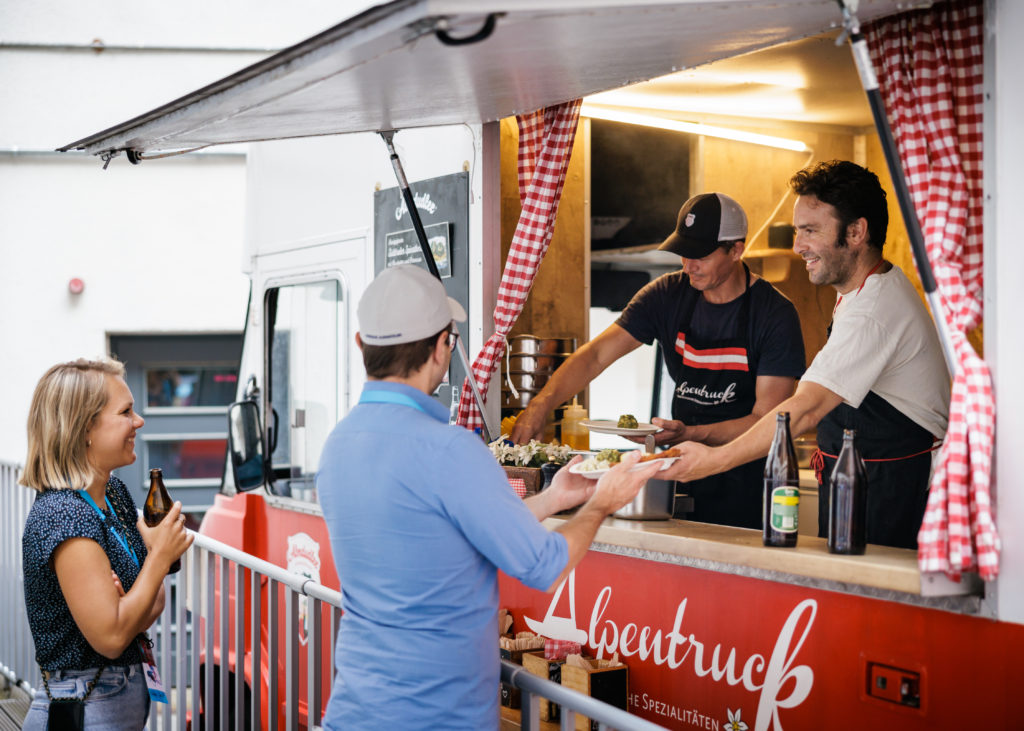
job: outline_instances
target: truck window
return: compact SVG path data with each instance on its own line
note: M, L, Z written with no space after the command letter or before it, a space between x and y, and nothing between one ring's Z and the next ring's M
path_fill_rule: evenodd
M346 323L341 285L336 279L280 287L268 290L265 299L268 353L266 362L269 371L266 375L268 426L271 430L273 481L271 493L306 501L316 501L314 482L322 446L339 417L339 382L343 376L338 344L346 341L338 328Z

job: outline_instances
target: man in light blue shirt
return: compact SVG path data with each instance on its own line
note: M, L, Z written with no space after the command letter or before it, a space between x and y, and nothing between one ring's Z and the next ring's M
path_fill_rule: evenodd
M367 289L358 307L359 332L356 337L369 376L359 403L333 431L325 446L316 484L342 589L343 609L335 654L337 673L323 722L325 729L481 729L498 727L498 569L536 589L551 591L585 555L601 520L631 500L658 467L654 463L629 471L640 454L633 453L596 483L562 469L548 489L524 502L515 495L493 456L477 435L448 423L448 411L431 397L447 371L457 332L452 321L465 321L464 308L446 295L441 282L416 266L400 266L385 270ZM576 514L555 531L548 531L538 520L586 501Z

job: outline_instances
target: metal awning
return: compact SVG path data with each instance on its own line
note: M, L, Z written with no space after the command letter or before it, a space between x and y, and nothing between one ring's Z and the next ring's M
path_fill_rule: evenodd
M181 150L228 143L453 124L488 122L821 32L842 23L836 0L700 0L631 4L615 0L398 0L370 9L247 68L138 117L60 148L106 156L123 150L135 154ZM858 15L865 22L906 8L900 0L861 0ZM475 42L451 45L451 41L481 35Z

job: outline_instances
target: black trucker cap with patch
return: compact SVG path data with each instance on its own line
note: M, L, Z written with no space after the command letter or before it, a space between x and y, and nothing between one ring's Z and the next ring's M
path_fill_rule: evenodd
M747 234L747 218L741 206L733 198L721 193L707 193L692 197L683 205L678 214L676 230L658 247L688 259L699 259L708 255L724 242L745 239Z

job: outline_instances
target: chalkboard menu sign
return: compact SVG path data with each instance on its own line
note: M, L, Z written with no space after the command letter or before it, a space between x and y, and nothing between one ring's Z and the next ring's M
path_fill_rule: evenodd
M469 209L468 205L469 175L465 171L455 174L409 183L436 265L448 295L460 302L469 315ZM420 245L400 189L396 187L377 191L374 196L374 271L377 275L385 268L402 264L413 264L427 269ZM456 384L453 397L458 400L465 374L457 354L452 359L447 382L441 385L435 397L448 408L452 402L452 384ZM472 319L459 324L459 331L465 344Z
M416 264L425 267L421 245L414 229L410 228L402 231L388 233L385 238L385 256L384 269L401 264ZM452 277L451 264L450 228L449 221L424 226L429 246L441 277L448 278Z

